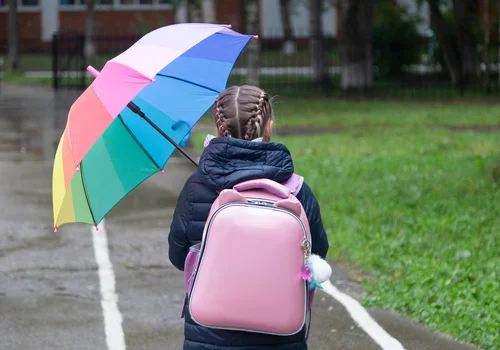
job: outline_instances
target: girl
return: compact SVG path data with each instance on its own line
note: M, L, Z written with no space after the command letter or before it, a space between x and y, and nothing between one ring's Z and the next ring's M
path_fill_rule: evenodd
M289 179L295 171L290 153L284 145L271 142L273 119L271 104L268 94L256 86L243 85L229 87L219 95L215 103L214 115L217 137L211 140L201 156L198 171L189 178L179 196L169 235L169 257L173 265L183 272L186 258L190 247L201 242L204 228L211 207L221 190L230 188L237 183L247 180L259 178L266 178L282 183ZM186 303L184 307L185 315L185 335L184 350L306 350L305 327L297 334L290 336L280 336L204 328L193 321ZM309 186L305 182L296 196L306 212L310 227L312 242L312 253L325 258L329 246L321 218L319 205Z

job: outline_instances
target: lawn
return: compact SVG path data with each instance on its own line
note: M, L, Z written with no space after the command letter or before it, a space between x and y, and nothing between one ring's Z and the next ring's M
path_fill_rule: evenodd
M309 67L311 64L310 55L307 49L298 49L295 54L288 56L284 55L281 49L266 49L261 54L261 58L260 62L263 67L277 67L286 66ZM50 53L23 53L20 58L20 65L23 70L28 71L48 71L52 70L52 57ZM122 51L126 50L127 46L121 47L121 42L119 41L114 43L116 47L109 47L106 53L97 54L95 65L101 67L108 60L119 54ZM339 59L338 52L332 49L326 56L328 65L335 65L339 63ZM240 67L245 64L244 52L239 63Z
M500 128L500 105L491 103L416 102L411 100L402 102L394 101L358 101L315 99L293 99L276 97L273 103L275 126L278 130L285 128L327 129L348 128L355 127L360 131L363 127L367 130L398 126L403 127L411 127L424 126L433 128L444 127L493 127ZM210 110L202 119L202 123L210 123L214 122Z
M496 104L433 102L423 102L407 101L403 102L385 101L342 101L313 99L307 100L278 98L274 103L276 127L297 127L306 126L312 128L363 126L370 128L383 128L389 126L409 126L413 127L420 126L476 126L495 125L500 127L500 105Z
M480 85L469 86L461 96L458 90L447 82L431 83L426 84L412 78L407 81L386 81L375 79L373 88L366 92L367 97L385 99L389 98L430 99L452 100L457 101L464 99L498 102L499 95L499 86L495 83L491 94L487 94L485 88ZM271 93L277 103L284 98L298 98L297 105L300 105L302 110L316 107L314 102L321 98L342 98L346 97L340 86L340 79L338 75L332 77L330 89L326 89L314 84L310 77L292 73L288 75L262 75L260 79L260 86ZM41 85L52 85L50 70L47 77L41 77L26 76L24 72L14 73L7 73L0 78L0 82L20 84ZM82 82L77 78L71 78L65 71L60 75L64 77L61 86L77 86ZM227 85L240 85L246 83L246 77L235 74L231 75ZM324 115L324 105L320 104L318 111ZM85 83L89 84L94 80L88 76ZM96 68L100 69L102 65L97 64ZM308 103L303 103L305 98ZM326 118L330 119L327 114Z
M438 126L459 126L500 125L500 107L492 105L378 102L299 101L283 100L275 104L277 127L349 127L342 132L333 134L278 137L277 141L285 143L293 154L297 172L305 176L321 204L323 219L329 234L331 248L329 254L332 259L347 262L351 267L365 271L370 275L362 281L367 293L364 304L394 311L462 341L474 343L484 349L500 349L500 165L500 132L452 131ZM196 138L198 146L203 135Z

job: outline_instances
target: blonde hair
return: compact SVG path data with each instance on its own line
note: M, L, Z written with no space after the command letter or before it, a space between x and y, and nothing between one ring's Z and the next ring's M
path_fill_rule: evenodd
M267 124L272 118L272 110L270 98L266 92L256 86L246 85L240 86L232 86L221 92L215 102L214 117L215 122L221 136L232 137L247 140L252 140L256 138L263 137L263 132Z

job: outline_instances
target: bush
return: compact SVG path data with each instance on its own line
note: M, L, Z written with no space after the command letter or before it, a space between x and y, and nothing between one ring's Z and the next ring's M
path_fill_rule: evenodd
M417 29L418 20L409 15L404 8L394 5L393 1L382 0L376 8L376 12L373 31L374 64L378 68L377 75L383 78L390 78L401 77L404 73L404 66L414 64L420 62L420 54L424 52L423 39Z

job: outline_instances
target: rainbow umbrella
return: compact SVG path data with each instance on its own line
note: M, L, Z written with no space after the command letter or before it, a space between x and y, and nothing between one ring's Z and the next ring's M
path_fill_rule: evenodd
M211 106L220 92L225 89L229 75L239 55L253 36L236 33L226 25L202 24L178 24L157 29L144 36L126 51L107 62L100 73L89 66L89 71L97 77L71 107L66 126L56 152L53 171L53 198L54 230L66 223L84 223L96 226L113 207L138 185L156 172L161 171L176 148L196 164L178 144L185 145L191 129Z

